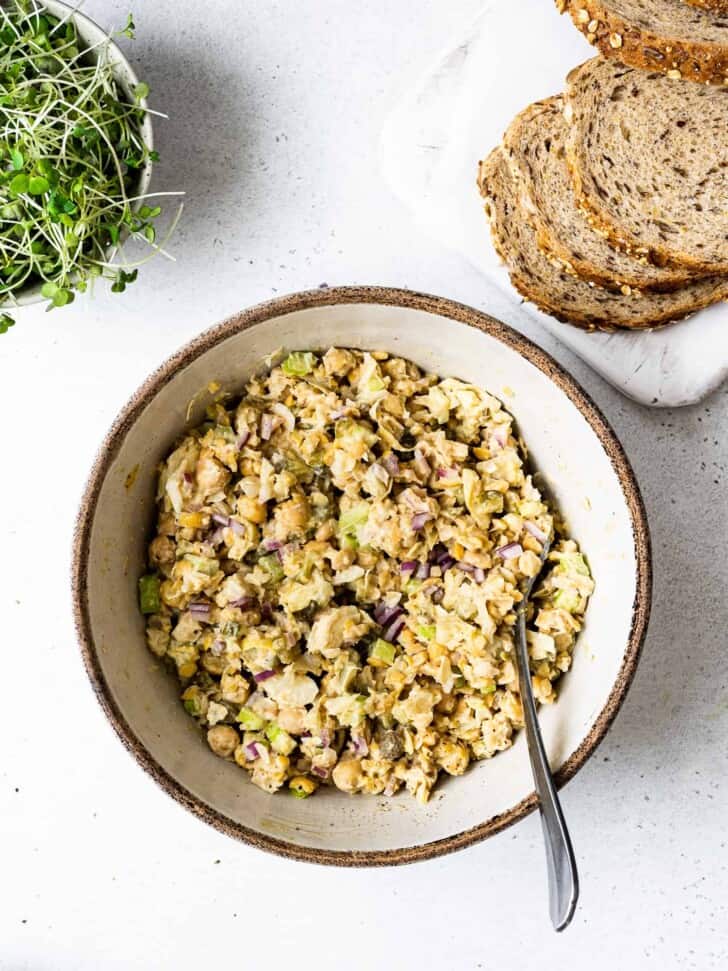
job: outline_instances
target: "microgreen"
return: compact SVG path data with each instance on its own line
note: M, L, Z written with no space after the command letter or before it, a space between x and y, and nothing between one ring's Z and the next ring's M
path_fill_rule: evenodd
M159 252L165 255L154 225L162 210L150 197L141 198L138 189L141 168L160 157L145 142L142 126L147 109L141 105L149 94L149 86L141 81L128 98L118 83L109 54L109 40L89 50L78 34L73 18L63 21L47 12L38 0L8 0L0 5L0 305L14 305L20 293L39 283L50 310L68 305L98 277L110 280L112 292L122 292L137 278L137 267ZM129 238L148 247L148 255L132 263L111 263L110 251ZM133 39L136 26L130 14L120 34ZM12 327L12 317L0 311L0 334Z

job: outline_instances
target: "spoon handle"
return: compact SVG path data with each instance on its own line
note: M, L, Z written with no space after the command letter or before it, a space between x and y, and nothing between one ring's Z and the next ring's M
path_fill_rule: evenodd
M577 869L572 845L551 773L540 730L530 676L530 669L527 645L525 609L518 610L518 642L517 646L519 681L529 755L538 799L546 852L549 892L549 906L551 919L556 932L565 929L571 921L577 904L579 889Z

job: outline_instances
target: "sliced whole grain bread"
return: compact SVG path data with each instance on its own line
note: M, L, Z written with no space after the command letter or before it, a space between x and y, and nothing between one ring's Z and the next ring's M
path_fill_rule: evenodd
M521 189L521 201L534 228L540 248L564 269L586 280L617 292L627 292L631 289L661 292L673 290L694 278L694 272L685 269L653 266L643 257L641 261L611 246L604 236L595 232L577 205L566 160L566 140L569 129L563 117L563 98L554 97L533 104L516 116L504 136L503 146Z
M686 0L686 2L694 6L713 11L720 14L724 14L728 13L728 0Z
M498 146L479 167L478 184L486 203L494 245L508 268L513 285L524 298L558 319L587 329L648 328L684 318L697 310L728 297L728 280L721 278L707 278L688 284L681 290L666 294L615 294L590 284L560 269L541 252L533 229L520 202L517 181L503 149Z
M555 0L560 13L568 12L577 28L607 57L614 58L630 66L664 73L674 79L684 79L724 85L728 79L728 20L720 16L725 9L723 4L717 9L687 4L680 0Z
M568 126L567 157L577 202L595 229L605 234L611 243L658 265L671 264L708 274L728 272L728 87L678 83L658 74L640 71L600 58L595 58L569 72L564 113Z

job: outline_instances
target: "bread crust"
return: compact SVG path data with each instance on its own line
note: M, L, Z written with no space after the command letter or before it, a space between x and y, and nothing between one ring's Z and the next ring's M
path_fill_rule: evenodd
M575 25L592 45L596 46L604 56L615 59L628 66L665 74L670 78L722 85L728 84L728 45L685 41L678 37L660 36L629 23L605 7L601 0L554 0L560 13L568 12ZM721 11L727 8L722 6L709 8Z
M594 314L580 312L575 308L569 308L568 313L558 302L549 299L549 294L542 289L535 288L530 279L520 271L504 240L502 223L506 216L499 217L499 197L505 194L500 191L499 180L504 170L510 172L507 159L500 145L484 160L479 163L477 183L481 194L485 201L485 211L488 216L494 248L508 269L511 281L514 287L524 299L532 303L543 312L561 321L589 331L605 331L645 329L652 329L683 319L712 304L728 298L728 281L713 281L713 288L701 285L699 280L694 282L691 300L686 299L682 306L634 316L629 323L618 326L609 323L606 316L597 318ZM518 213L507 214L517 218L523 213L517 198L514 203L519 209ZM620 295L611 294L613 301L620 301ZM701 287L700 292L694 292L697 286ZM588 285L581 280L581 286Z
M631 255L634 265L634 273L621 273L617 276L583 256L577 256L568 245L554 234L540 215L538 205L530 187L531 180L519 159L517 134L522 124L528 125L530 120L563 109L563 96L556 96L533 103L516 115L504 136L503 147L512 169L515 173L523 194L523 204L527 217L534 229L539 247L546 257L566 272L613 292L627 295L631 292L670 292L678 289L698 276L693 270L683 267L665 267L659 280L646 281L643 267L651 262L643 255ZM627 252L619 242L611 247L620 252ZM594 230L597 235L605 235Z
M689 4L698 7L720 14L724 14L728 13L728 0L685 0Z

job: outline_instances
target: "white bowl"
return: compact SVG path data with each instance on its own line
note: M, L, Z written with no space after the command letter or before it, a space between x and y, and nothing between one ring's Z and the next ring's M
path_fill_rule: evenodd
M79 36L90 48L102 42L107 37L107 33L89 17L61 0L42 0L42 5L51 15L64 19L70 17L75 23ZM139 84L139 79L118 45L110 40L108 50L108 56L114 68L117 81L128 100L134 102L134 89ZM22 290L16 295L6 297L3 309L33 305L48 300L41 293L42 281ZM148 191L152 174L152 163L148 161L139 169L136 194L143 197ZM145 142L149 149L153 150L153 132L150 114L145 115L140 127ZM107 259L112 260L119 246L111 245L106 252ZM136 212L143 204L143 200L131 205ZM140 104L143 108L147 107L147 99L141 99Z
M523 733L510 750L472 766L464 776L440 783L431 801L423 807L405 793L393 798L348 795L326 787L306 801L261 792L236 765L217 759L179 702L177 684L146 650L136 587L153 521L156 466L182 431L202 420L210 381L236 392L274 349L324 349L331 345L387 350L410 359L429 370L474 382L502 398L517 421L532 456L592 566L596 584L570 672L560 681L558 703L542 710L541 721L546 747L560 785L572 777L595 749L618 710L634 674L649 615L651 580L648 528L639 491L625 455L608 424L579 386L545 353L506 326L474 310L446 300L401 291L370 288L343 288L292 295L248 310L199 336L156 371L136 393L112 427L92 470L78 519L73 568L74 608L83 657L96 694L120 738L145 769L177 800L220 830L257 846L295 858L327 863L380 865L412 861L465 846L498 831L535 808L533 786Z

